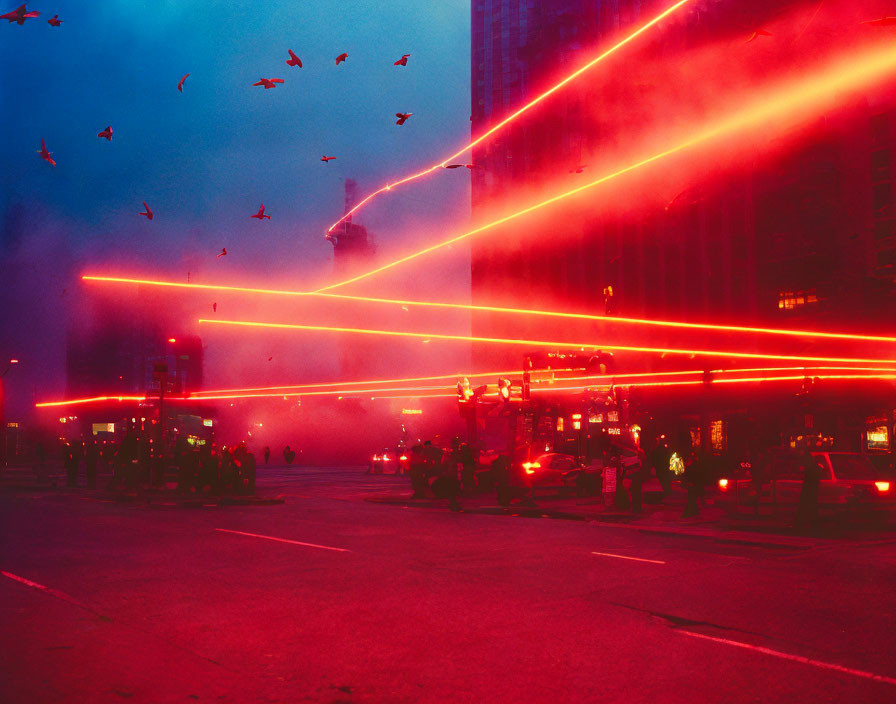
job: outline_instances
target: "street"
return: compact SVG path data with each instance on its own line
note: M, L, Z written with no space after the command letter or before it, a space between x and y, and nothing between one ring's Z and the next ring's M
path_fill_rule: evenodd
M82 490L21 489L0 491L0 678L3 702L497 702L886 701L896 696L896 537L862 541L809 540L775 547L728 543L705 537L654 534L602 523L473 514L372 503L366 498L407 483L407 478L364 475L359 468L260 467L259 494L284 496L283 505L186 508L112 502Z

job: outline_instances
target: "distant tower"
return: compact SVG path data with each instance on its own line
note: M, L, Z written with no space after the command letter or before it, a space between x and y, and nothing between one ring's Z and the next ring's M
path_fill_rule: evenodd
M353 223L350 215L335 230L327 235L334 247L334 272L338 275L346 275L360 268L371 261L375 250L373 243L369 240L367 231L364 226ZM351 179L345 179L345 215L349 212L356 202L358 189L356 180Z

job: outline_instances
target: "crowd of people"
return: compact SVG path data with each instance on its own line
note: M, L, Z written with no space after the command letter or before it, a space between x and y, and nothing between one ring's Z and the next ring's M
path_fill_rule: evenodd
M254 494L256 475L256 459L244 441L228 448L209 441L197 446L190 444L184 436L179 436L165 449L152 437L129 430L119 439L67 440L61 447L61 458L67 486L79 486L83 468L84 484L87 488L96 489L100 477L108 477L105 489L130 491L147 488L161 488L174 481L179 493L242 494ZM39 481L46 482L49 477L49 466L46 449L41 441L35 447L35 473Z

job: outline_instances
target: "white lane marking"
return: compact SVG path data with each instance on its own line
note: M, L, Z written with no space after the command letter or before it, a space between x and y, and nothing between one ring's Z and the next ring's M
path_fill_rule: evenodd
M782 652L763 647L726 639L705 635L684 630L675 629L680 633L690 636L711 641L751 650L765 654L821 668L830 669L847 674L896 685L896 678L879 675L870 672L849 668L839 665Z
M352 552L346 549L309 543L258 534L220 528L214 530L240 535L265 539L280 542L340 552Z
M666 564L665 561L654 560L642 558L621 555L608 553L597 552L593 552L590 554L601 556L615 557L616 558L630 560L644 562L658 564Z
M4 571L0 571L2 575L27 586L32 587L68 602L92 611L87 605L75 599L66 593L50 588L46 586L11 573Z

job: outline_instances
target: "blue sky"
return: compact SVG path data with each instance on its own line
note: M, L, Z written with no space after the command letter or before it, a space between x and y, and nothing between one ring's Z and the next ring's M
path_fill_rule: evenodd
M64 330L72 294L60 301L56 294L84 270L105 267L184 279L187 271L204 280L323 280L331 270L332 247L321 236L342 211L344 177L356 178L364 192L446 156L469 139L469 3L453 0L435 3L267 0L218 2L109 0L99 3L42 0L33 6L42 16L23 25L0 25L0 57L5 77L0 83L0 180L0 254L5 278L1 294L10 312L2 323L3 353L37 361L6 377L8 397L44 392L63 384ZM382 200L360 219L372 230L381 253L401 252L426 237L417 225L438 222L461 228L469 218L469 177L456 171L439 174L440 183L413 187ZM269 91L250 86L261 77L282 77L287 83ZM59 165L54 169L36 156L43 136ZM274 219L261 223L248 217L263 203ZM305 62L302 70L284 65L291 47ZM136 215L146 200L157 216L151 223ZM393 114L398 111L415 113L405 126L395 126ZM95 135L108 124L115 130L111 144ZM404 53L412 54L406 68L391 65ZM57 12L64 25L54 29L45 21ZM190 73L182 95L175 88L184 73ZM337 67L333 59L345 51L349 61ZM323 153L339 157L328 165L318 161ZM229 257L214 258L224 245Z

